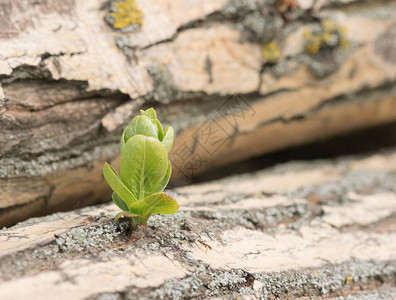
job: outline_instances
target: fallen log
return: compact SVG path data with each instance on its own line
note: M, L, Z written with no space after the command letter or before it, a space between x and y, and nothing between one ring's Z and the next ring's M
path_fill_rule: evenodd
M396 121L395 62L395 1L275 1L133 1L33 1L26 3L8 0L0 4L3 17L0 26L0 225L10 225L34 215L41 215L109 200L110 191L101 177L101 166L105 160L117 161L118 143L122 129L141 108L155 106L161 120L175 127L177 135L171 159L174 163L173 181L179 184L211 168L293 146L331 137L338 134ZM180 151L184 149L188 156L181 160ZM207 136L216 131L217 136Z
M159 215L150 217L147 226L129 232L129 223L112 221L118 209L114 204L105 204L29 220L7 229L0 230L0 293L4 299L52 299L55 294L58 299L130 299L182 299L227 298L256 299L334 298L341 296L372 297L378 299L391 299L396 297L396 238L395 234L396 192L395 188L396 154L394 149L386 152L357 157L345 157L341 159L286 163L265 171L231 177L209 183L187 186L167 191L180 202L180 210L174 215Z

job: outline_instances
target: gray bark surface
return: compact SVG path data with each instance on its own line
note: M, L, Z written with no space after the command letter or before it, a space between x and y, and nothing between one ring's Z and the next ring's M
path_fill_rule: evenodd
M104 160L118 164L118 142L122 129L141 108L155 106L162 121L175 127L177 135L171 159L175 162L173 181L179 182L200 172L247 158L361 129L396 121L396 94L394 85L396 78L396 58L395 1L313 1L309 0L287 1L254 1L136 0L137 9L128 13L143 12L143 26L119 31L109 16L118 2L103 0L34 1L4 0L0 4L0 143L0 225L10 225L34 215L42 215L61 210L68 210L108 200L111 193L100 174ZM196 135L203 125L221 129L223 142L220 148L197 143ZM192 150L190 158L198 156L207 163L194 166L177 162L177 149L185 146ZM334 34L329 41L330 47L308 48L313 39L311 32L318 32L322 39L328 39L323 29L334 26ZM249 106L233 108L232 115L225 116L224 105L229 96L239 94Z
M234 176L210 183L188 186L167 191L180 203L180 209L174 216L157 215L150 218L146 227L140 227L130 232L128 223L112 221L117 209L114 204L101 205L29 220L7 229L0 230L0 294L3 299L54 299L103 299L259 299L394 299L396 295L396 153L394 149L385 152L364 156L306 162L292 162L276 166L271 169L250 174Z

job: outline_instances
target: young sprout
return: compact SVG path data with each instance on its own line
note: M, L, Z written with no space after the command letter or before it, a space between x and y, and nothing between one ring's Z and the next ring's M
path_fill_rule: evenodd
M131 227L142 223L146 223L151 214L174 214L178 209L178 203L171 197L162 192L166 186L171 176L171 164L168 158L168 154L171 149L174 138L174 132L173 128L168 126L164 132L154 109L151 108L145 111L141 110L141 115L135 117L123 132L120 144L121 157L120 168L120 177L113 167L106 162L103 168L103 173L106 180L114 192L112 196L113 201L122 211L116 215L115 221L122 217L130 219Z

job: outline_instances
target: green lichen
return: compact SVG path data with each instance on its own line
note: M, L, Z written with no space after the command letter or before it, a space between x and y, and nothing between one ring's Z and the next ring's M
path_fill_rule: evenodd
M238 14L243 16L244 15L257 9L257 2L254 0L230 0L229 2L223 11L224 15L225 14L237 15Z
M173 81L173 77L170 71L167 66L159 63L154 63L147 68L147 71L153 81L153 91L145 96L146 100L164 103L169 103L177 98L180 94L178 90Z
M144 14L138 7L135 0L126 0L124 1L117 1L112 3L111 7L111 11L107 19L107 20L115 29L124 30L133 30L143 26L143 20Z
M270 63L272 64L277 62L281 54L280 50L276 41L271 41L271 42L264 44L262 48L262 56L265 60L266 63Z
M321 297L334 295L343 291L349 291L354 287L367 285L376 281L381 282L390 282L394 279L395 273L395 266L388 262L356 260L353 260L341 265L325 265L319 269L294 271L287 271L281 272L256 274L255 279L264 284L261 293L262 299L292 299L302 297ZM350 277L354 277L354 281L345 284Z
M277 36L281 34L284 24L281 16L272 2L249 0L245 1L239 0L231 0L221 13L223 17L234 20L236 26L241 32L241 41L253 42L262 44L270 42Z
M94 217L94 226L83 228L76 227L64 233L57 236L51 250L55 253L91 253L95 251L102 251L117 241L125 242L125 237L129 227L129 223L125 222L108 221L107 217L105 221L98 224L96 223L99 219L104 217L104 214L101 215Z
M306 55L302 55L301 58L310 68L314 75L318 78L322 78L336 71L346 58L354 47L354 44L348 40L346 34L347 30L346 27L340 25L329 19L325 19L319 24L315 25L313 29L305 32L303 35L305 42L305 47L304 51Z
M333 20L327 19L321 22L320 26L313 30L309 30L303 33L303 37L305 41L305 52L308 54L314 54L325 48L335 49L333 48L348 49L349 47L349 43L346 36L347 28L343 26L336 24Z

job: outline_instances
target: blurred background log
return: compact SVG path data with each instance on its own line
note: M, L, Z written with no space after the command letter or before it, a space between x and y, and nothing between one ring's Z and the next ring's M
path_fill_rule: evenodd
M394 122L396 118L396 25L395 21L396 1L309 1L258 1L218 0L214 1L172 0L82 1L78 0L34 1L5 0L0 3L0 187L0 225L9 225L34 215L41 215L109 200L110 191L102 178L101 169L104 159L118 164L118 142L122 129L141 108L155 107L161 120L175 127L177 135L171 158L173 165L173 184L183 184L203 172L241 160L363 129Z

